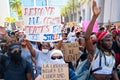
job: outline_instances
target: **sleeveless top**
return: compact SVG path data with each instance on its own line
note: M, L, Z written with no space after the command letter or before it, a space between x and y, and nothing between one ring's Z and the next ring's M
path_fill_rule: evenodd
M95 71L94 73L97 74L112 74L113 68L115 65L115 58L112 54L108 56L109 55L105 55L103 52L102 54L101 61L101 65L102 69L100 70ZM100 57L99 53L96 59L95 59L92 66L92 70L93 70L99 67L99 59L100 61L99 57L100 59L99 55ZM106 63L105 64L105 62L106 62Z

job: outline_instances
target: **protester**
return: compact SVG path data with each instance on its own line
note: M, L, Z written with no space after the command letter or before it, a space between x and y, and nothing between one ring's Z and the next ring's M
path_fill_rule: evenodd
M21 47L22 45L21 51L22 51L21 55L23 59L27 60L30 64L33 69L33 65L35 64L35 58L31 56L33 55L31 54L35 54L35 51L30 43L27 39L23 38L23 40L21 42ZM34 71L32 71L33 74L32 75L34 79Z
M117 67L120 63L120 49L119 51L120 45L119 37L120 33L117 31L119 30L114 30L112 31L113 41L113 46L112 47L115 52L116 60L116 65Z
M119 76L118 74L120 80L120 39L119 41L120 37L119 34L120 36L120 31L115 29L113 31L112 29L113 42L113 43L112 47L115 53L116 65L116 66L118 70L117 69Z
M21 57L21 45L17 43L15 43L8 46L8 54L7 52L8 56L1 55L0 58L0 74L3 73L4 73L4 75L3 79L6 80L32 80L32 70L30 66L30 63L25 60Z
M99 50L99 52L100 50L102 55L101 62L101 68L98 70L93 72L92 74L93 78L95 78L97 80L110 80L112 76L113 80L119 80L116 72L114 69L115 63L115 59L114 54L112 50L112 37L111 33L103 31L104 32L102 32L97 36L98 40L98 46L97 46ZM92 5L93 12L93 16L91 21L87 29L85 36L86 48L90 57L90 61L92 61L94 54L97 54L94 52L96 52L94 48L93 49L93 45L90 38L90 34L92 33L93 27L94 24L101 11L101 9L97 7L96 2L97 1L93 1L93 7ZM99 58L100 54L99 53L93 63L92 70L92 71L99 67L99 61L100 63Z
M48 57L50 56L52 49L51 51L51 46L49 42L43 42L42 45L42 51L38 50L40 51L36 51L36 53L32 56L35 57L36 57L36 63L37 75L41 73L41 68L43 63L48 63Z
M67 36L67 40L70 42L75 42L75 38L76 40L74 29L75 27L73 25L71 32L69 32Z
M54 49L51 53L49 57L48 58L48 63L53 64L65 64L64 57L63 56L63 52L62 54L61 50L58 50ZM69 68L69 80L78 80L73 70ZM40 75L34 80L41 80L40 77L41 79L41 75Z
M3 38L1 38L0 41L0 55L6 55L7 57L7 40Z
M62 28L61 33L63 34L62 37L63 38L61 41L57 41L58 37L61 38L61 34L57 34L57 31L61 32L59 31L60 25L57 30L57 25L50 23L53 28L49 28L48 24L44 29L45 23L40 33L38 27L37 28L33 25L35 29L31 28L28 30L28 28L25 28L26 33L31 35L29 37L31 41L27 40L23 34L20 34L19 30L6 30L6 34L5 32L1 30L0 39L0 79L11 80L36 80L40 80L42 72L41 69L43 64L49 64L47 63L56 64L63 64L67 63L68 64L69 72L69 79L72 80L77 80L80 76L78 78L79 71L80 73L79 66L81 69L81 71L84 70L81 66L81 62L88 61L89 65L91 62L92 67L90 73L91 71L90 77L94 80L119 80L120 78L120 30L120 26L114 26L117 24L112 25L110 21L107 25L103 25L99 26L98 31L98 33L92 33L94 24L98 17L102 9L98 7L95 0L93 0L93 7L92 5L93 14L92 19L90 23L86 30L86 29L85 26L81 28L83 28L87 31L85 32L77 30L81 27L79 27L75 27L75 26L74 22L72 27L70 21L70 25L64 26ZM64 61L63 53L60 51L63 42L66 43L70 42L68 43L78 42L79 44L79 58L77 61L67 62ZM38 42L34 42L32 39L38 38L38 36L41 32L42 33L43 37L40 37L43 39L37 39ZM49 37L53 41L46 42L42 42L39 40L45 40L42 38L45 37L47 41ZM49 31L54 33L54 31L56 35L45 36L44 33L49 34ZM75 75L74 71L78 71L78 74ZM55 41L56 42L51 42L54 41L55 37L57 37ZM95 59L94 61L93 59L94 57L95 55ZM38 35L35 36L36 32ZM86 68L86 64L85 66L82 67ZM87 66L88 68L90 65ZM86 33L85 34L85 35L82 34ZM93 63L92 65L92 63L92 59Z

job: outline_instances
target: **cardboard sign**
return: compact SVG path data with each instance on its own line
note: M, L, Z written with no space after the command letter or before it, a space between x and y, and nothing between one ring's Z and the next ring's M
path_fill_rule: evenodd
M82 26L83 32L86 32L88 26L90 22L91 21L84 21L83 23L82 21ZM98 22L96 21L94 25L92 33L93 32L98 32Z
M45 7L25 7L23 10L23 17L24 21L25 29L26 38L31 41L49 42L58 41L62 39L61 29L62 31L61 19L60 15L57 13L55 12L57 12L57 8L55 7L47 6L43 6Z
M43 64L42 67L42 79L40 80L69 80L69 75L68 68L68 64Z
M0 34L5 34L6 32L5 28L0 26Z
M61 49L64 55L64 58L66 62L68 62L77 61L77 60L79 57L79 44L76 42L72 43L63 43L62 45L62 49Z

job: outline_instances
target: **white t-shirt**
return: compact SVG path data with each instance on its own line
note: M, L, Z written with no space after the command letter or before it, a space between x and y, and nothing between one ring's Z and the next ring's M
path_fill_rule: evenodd
M115 59L113 55L112 54L109 56L105 55L105 57L104 56L102 53L101 61L101 65L102 69L100 70L95 71L94 73L99 74L112 74L113 68L115 64ZM100 55L98 55L96 59L95 59L93 63L92 70L93 70L99 67L99 62L100 58L99 60L100 56L99 58ZM105 63L105 58L106 56L106 66Z
M36 64L37 74L38 76L41 72L41 68L43 63L48 63L50 59L49 58L50 55L52 50L47 53L46 54L39 50L37 50L36 53Z

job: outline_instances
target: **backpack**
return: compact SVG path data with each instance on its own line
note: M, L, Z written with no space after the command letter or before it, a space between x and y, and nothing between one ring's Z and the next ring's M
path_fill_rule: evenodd
M84 60L83 62L80 63L80 65L78 65L78 67L76 68L75 73L77 76L78 77L78 80L94 80L94 78L92 78L92 76L89 75L98 70L101 70L103 68L101 67L101 58L102 58L102 54L100 50L98 51L98 53L96 54L96 56L94 56L95 57L99 55L100 58L99 58L100 60L99 60L99 67L93 70L90 69L91 63L89 59ZM95 61L93 60L93 61ZM90 70L89 70L90 69Z

